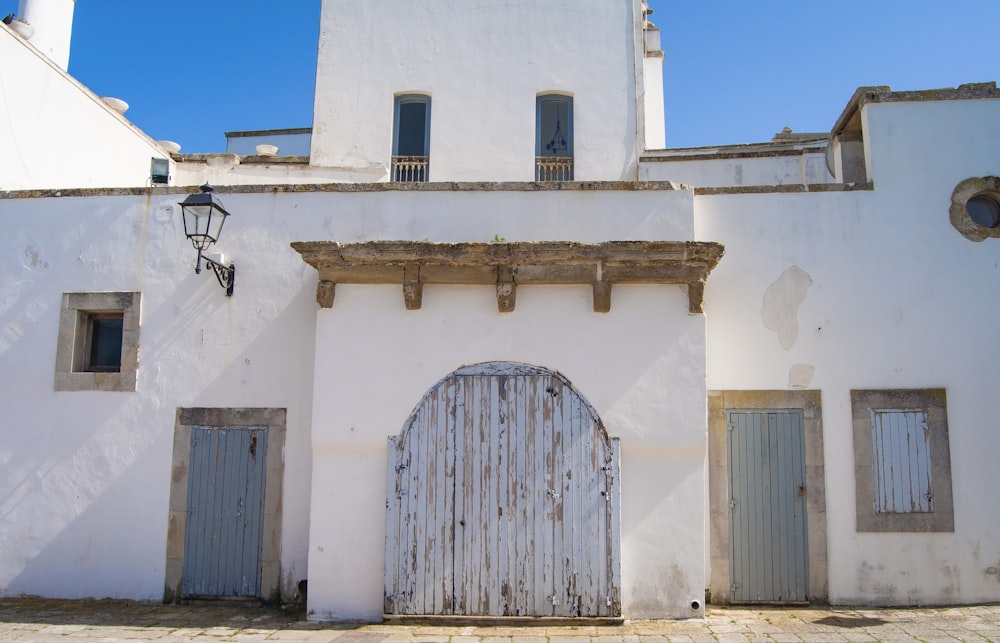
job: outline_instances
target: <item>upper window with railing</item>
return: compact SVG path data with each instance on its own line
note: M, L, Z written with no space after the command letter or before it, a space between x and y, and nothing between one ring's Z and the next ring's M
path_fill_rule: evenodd
M574 177L573 140L573 120L572 97L558 94L547 94L536 97L536 152L535 181L572 181Z
M394 111L393 147L391 169L391 180L397 182L425 182L429 180L429 143L431 100L430 96L415 94L398 95L395 100Z

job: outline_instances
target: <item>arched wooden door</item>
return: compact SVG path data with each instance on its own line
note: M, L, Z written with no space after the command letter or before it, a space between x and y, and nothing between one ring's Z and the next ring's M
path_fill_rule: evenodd
M384 613L392 615L615 617L620 615L620 510L618 441L610 439L592 407L558 373L526 365L506 362L474 365L457 370L432 388L410 416L399 436L389 437L388 460Z

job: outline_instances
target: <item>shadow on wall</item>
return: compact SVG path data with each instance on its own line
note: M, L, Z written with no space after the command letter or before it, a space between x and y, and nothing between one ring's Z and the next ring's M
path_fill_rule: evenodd
M248 407L261 399L260 391L272 392L272 406L294 407L307 424L311 411L311 380L316 317L315 280L303 277L305 267L272 278L284 280L277 302L242 319L220 309L232 307L211 276L193 274L193 254L173 219L157 218L161 211L142 200L129 199L87 212L87 226L82 225L79 211L63 217L45 215L46 230L62 228L63 234L40 245L25 232L6 243L13 258L0 267L0 355L5 373L17 373L19 386L6 388L8 411L0 442L0 583L0 594L36 594L71 597L95 596L159 598L162 593L174 412L178 406L234 400ZM111 291L144 290L137 393L53 392L54 360L61 295L64 291ZM306 497L299 520L308 528L309 434L299 430L300 441L289 441L286 453L304 466L296 466L293 492ZM191 339L219 318L229 321L224 337L213 337L212 349L227 365L218 372L198 361L200 346ZM103 244L111 228L118 237L141 234L140 250L115 269ZM237 357L227 356L225 345L258 332ZM19 204L22 214L43 216L32 203ZM238 310L251 308L254 294L248 291ZM141 256L148 246L153 256L148 262ZM300 377L281 377L284 372L305 373ZM75 250L54 252L55 245ZM197 377L211 378L201 387Z
M57 532L23 566L2 591L8 595L35 594L65 598L102 597L144 599L157 599L162 593L167 496L169 481L169 469L163 454L172 451L169 433L162 431L132 463L89 498L87 484L77 483L77 494L66 501L83 506L80 512L64 524L59 524ZM149 507L164 507L162 512L150 512Z
M312 414L312 387L315 359L316 320L318 307L315 301L315 279L301 286L279 312L274 310L273 302L254 302L258 308L250 314L271 319L260 333L221 370L211 383L205 386L189 406L208 407L220 406L220 401L240 400L239 404L224 404L230 406L273 407L287 408L307 418ZM248 291L242 295L251 299L254 294Z

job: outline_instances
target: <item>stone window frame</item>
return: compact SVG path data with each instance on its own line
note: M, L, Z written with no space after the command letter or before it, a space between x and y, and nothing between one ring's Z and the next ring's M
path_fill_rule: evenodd
M792 390L713 390L708 393L709 569L708 588L713 604L729 604L731 594L730 559L730 522L727 430L727 410L800 410L803 414L803 421L807 498L808 598L811 603L827 603L829 594L826 499L822 412L822 396L819 390L796 389Z
M68 292L62 294L57 342L54 384L54 391L97 391L136 392L141 314L141 292ZM83 371L86 360L84 354L89 341L87 336L90 326L89 321L92 315L104 315L121 313L123 321L121 364L118 372Z
M855 464L855 478L856 530L861 533L914 532L954 532L954 518L949 437L948 432L946 391L942 388L917 389L851 390L853 445ZM875 511L873 450L872 439L872 411L885 409L918 410L924 412L930 432L931 477L934 497L933 511L917 513L879 513Z
M165 575L163 603L179 602L183 599L180 590L183 568L186 523L188 508L189 471L192 428L196 426L205 427L243 427L266 426L268 430L264 501L263 531L261 545L261 599L270 603L278 603L281 598L281 540L284 461L284 448L288 410L281 408L194 408L177 408L175 422L171 471Z
M987 196L1000 203L1000 177L992 176L987 177L971 178L964 180L957 185L952 194L949 212L950 222L965 238L975 242L980 242L988 238L1000 238L1000 226L992 228L980 225L974 221L968 211L967 204L971 198L982 195Z

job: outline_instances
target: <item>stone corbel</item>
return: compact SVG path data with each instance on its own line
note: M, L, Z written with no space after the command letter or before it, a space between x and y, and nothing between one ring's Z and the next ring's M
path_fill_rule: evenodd
M688 283L689 313L694 314L704 314L704 298L705 280L696 280Z
M420 264L410 263L404 267L403 291L406 310L419 310L422 305L422 294L423 284L420 279Z
M335 294L335 283L330 281L320 280L317 286L316 300L321 308L332 308Z
M497 295L498 311L502 313L514 311L516 299L516 285L512 268L509 266L500 266L497 271Z
M596 280L593 284L593 311L604 313L610 312L611 304L611 294L612 286L611 282L600 280Z

